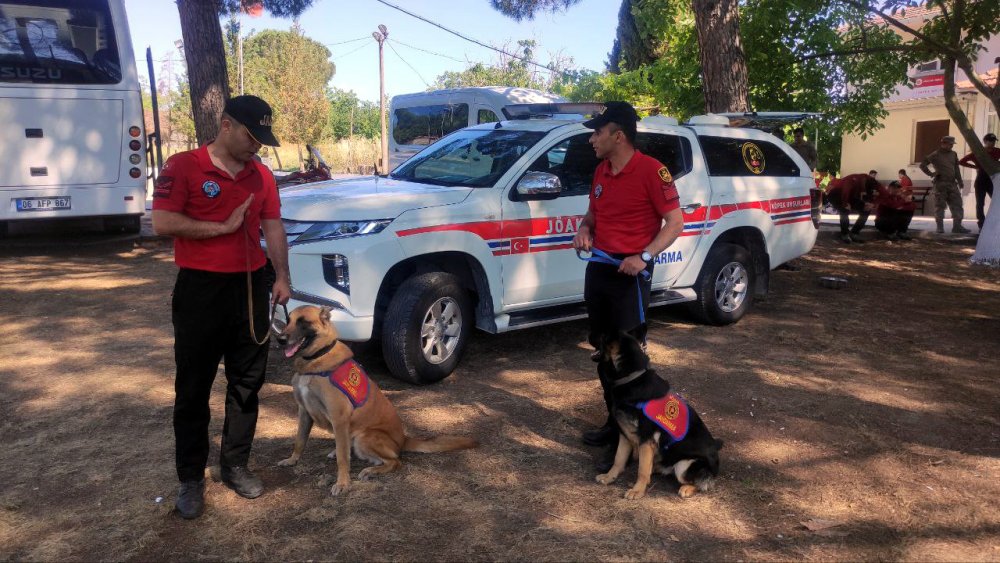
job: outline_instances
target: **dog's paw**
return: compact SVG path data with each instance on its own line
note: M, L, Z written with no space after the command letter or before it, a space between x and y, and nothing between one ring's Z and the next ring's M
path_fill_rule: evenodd
M284 467L289 467L293 466L297 464L298 458L293 456L277 462L277 466Z
M361 470L358 475L358 479L364 481L371 479L374 474L373 467L368 467Z
M342 483L339 482L334 484L331 488L331 495L336 496L346 492L350 486L350 482L346 482Z
M632 488L627 491L624 498L628 500L637 500L643 498L645 495L645 488Z
M686 499L691 497L695 495L697 491L697 486L689 484L681 485L678 491L678 495L682 498Z
M609 473L601 474L597 475L595 479L598 483L605 485L609 485L615 481L617 477L608 472Z

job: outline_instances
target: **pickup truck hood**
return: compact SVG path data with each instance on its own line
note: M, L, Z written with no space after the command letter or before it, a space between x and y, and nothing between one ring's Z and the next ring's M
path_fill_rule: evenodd
M439 186L395 180L376 176L364 176L306 184L280 190L282 206L282 218L297 221L312 221L394 219L407 210L459 203L467 198L473 188Z

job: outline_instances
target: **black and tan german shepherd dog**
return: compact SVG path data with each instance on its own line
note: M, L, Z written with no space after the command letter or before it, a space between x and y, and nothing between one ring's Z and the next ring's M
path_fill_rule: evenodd
M654 469L665 475L674 475L680 483L678 494L683 498L708 490L719 472L719 451L724 443L720 440L715 440L693 407L689 408L685 401L671 392L669 383L649 367L649 359L635 338L625 333L602 335L598 372L604 384L612 388L614 414L621 433L613 466L608 473L598 475L595 480L606 485L615 481L623 472L630 457L638 457L639 464L637 481L624 497L633 500L644 497Z

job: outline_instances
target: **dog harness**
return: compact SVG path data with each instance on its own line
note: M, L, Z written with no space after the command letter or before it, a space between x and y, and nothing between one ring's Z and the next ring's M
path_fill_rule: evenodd
M665 431L671 439L670 443L677 442L685 438L689 427L689 411L687 403L674 393L668 393L665 397L637 404L636 408L640 409L646 417Z
M352 358L343 363L335 370L316 373L315 375L327 377L334 386L346 395L356 409L361 406L367 401L369 390L369 378L361 366Z

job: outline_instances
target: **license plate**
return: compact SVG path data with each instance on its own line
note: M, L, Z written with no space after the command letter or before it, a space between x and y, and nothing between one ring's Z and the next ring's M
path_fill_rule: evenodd
M15 200L16 210L19 212L24 212L54 210L62 210L71 209L71 196L55 197L47 198L43 197L19 198Z

